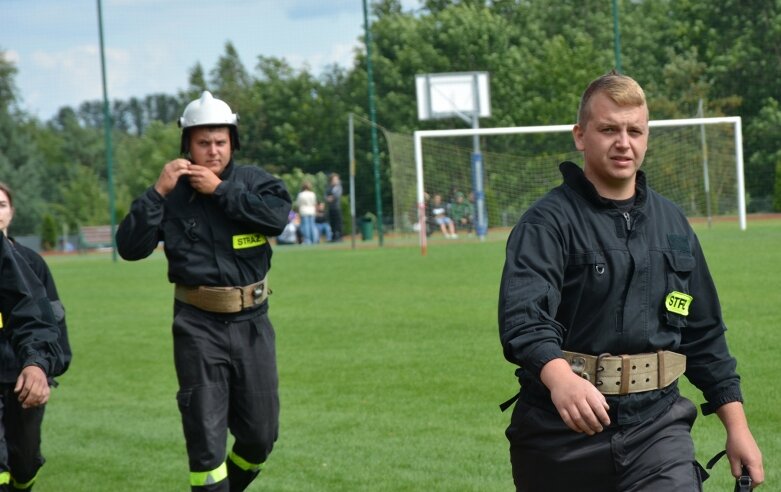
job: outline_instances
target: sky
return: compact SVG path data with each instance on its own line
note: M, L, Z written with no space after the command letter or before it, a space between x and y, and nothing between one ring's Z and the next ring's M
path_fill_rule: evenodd
M318 76L327 65L337 64L347 69L352 66L355 50L363 47L363 0L101 0L108 98L121 100L157 93L175 94L188 86L188 72L199 62L208 75L224 51L226 42L232 42L247 70L254 74L258 55L283 58L295 68L307 68ZM78 107L84 101L103 100L97 0L0 0L0 51L17 69L14 81L22 110L45 121L53 117L62 106ZM402 0L404 10L418 8L418 0Z

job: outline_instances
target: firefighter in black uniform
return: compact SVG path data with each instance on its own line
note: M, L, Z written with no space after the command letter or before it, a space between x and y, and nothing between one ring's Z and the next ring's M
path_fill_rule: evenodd
M50 394L49 377L61 373L63 361L58 341L58 331L54 313L41 284L4 235L0 234L0 321L0 382L2 386L0 393L0 412L2 416L0 433L0 491L10 490L14 465L9 454L7 438L12 438L19 429L7 427L8 423L6 413L14 409L18 401L22 412L26 412L47 402ZM14 482L14 486L24 484L20 482Z
M274 330L267 316L268 274L272 252L268 237L279 235L284 230L292 202L283 182L258 167L234 165L232 155L239 147L237 117L226 104L206 91L188 105L179 121L182 131L181 151L183 156L165 164L157 182L133 202L130 211L120 224L116 236L119 254L128 261L148 257L162 240L168 263L168 279L175 284L173 333L175 366L179 383L178 400L189 459L191 488L198 491L243 491L258 474L277 438L279 405ZM236 438L226 458L227 431Z
M648 144L648 111L643 90L633 79L613 72L593 81L583 95L573 134L576 146L584 155L584 169L568 161L560 166L565 182L537 202L523 215L508 239L499 303L499 330L505 357L517 365L521 389L507 432L515 484L518 491L561 490L595 491L701 490L701 469L696 462L690 431L697 414L696 407L678 392L677 379L683 373L704 394L703 414L717 413L727 432L726 450L735 477L745 465L756 485L765 479L761 454L747 425L735 360L728 351L717 293L696 237L681 210L647 186L641 166Z
M6 445L10 467L10 481L12 490L32 490L38 473L45 461L41 453L41 429L46 405L40 405L33 408L23 409L17 399L11 398L6 400L3 415L3 425L6 431ZM14 214L13 197L11 190L5 183L0 182L0 233L9 238L9 243L29 267L43 286L56 319L58 331L58 341L63 357L61 369L57 374L48 374L50 384L54 384L53 377L64 373L70 365L72 354L68 338L64 307L61 302L51 273L44 259L33 250L15 242L7 233Z

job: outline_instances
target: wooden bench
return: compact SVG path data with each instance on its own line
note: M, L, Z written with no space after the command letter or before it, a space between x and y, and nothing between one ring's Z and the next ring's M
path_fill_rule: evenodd
M79 234L79 250L108 248L113 248L111 225L100 225L98 226L81 226Z

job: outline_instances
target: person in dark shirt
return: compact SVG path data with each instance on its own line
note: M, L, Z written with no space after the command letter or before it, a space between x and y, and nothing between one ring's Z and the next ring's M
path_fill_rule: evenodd
M327 212L328 220L332 234L332 241L337 242L341 241L343 236L342 226L343 222L342 220L341 199L343 193L343 189L339 174L333 172L329 177L325 195L327 206Z
M44 404L24 409L19 399L10 397L12 389L8 384L4 390L2 421L5 432L5 445L10 467L9 476L11 490L32 490L39 471L45 461L41 451L41 431L45 408ZM0 233L7 237L18 258L22 258L45 290L45 297L51 305L51 310L57 323L59 345L63 356L60 374L64 373L70 364L72 355L68 338L64 307L61 302L51 273L46 263L40 255L31 249L17 243L7 234L15 212L12 191L7 184L0 182ZM53 383L52 374L47 374L50 384Z
M499 296L499 332L506 359L519 366L517 372L521 387L507 432L514 478L517 491L562 490L594 491L701 490L701 467L697 464L690 431L697 414L696 406L678 393L677 378L683 374L704 394L703 414L717 413L727 432L726 449L733 475L739 476L745 466L755 484L762 484L764 474L761 453L749 429L743 407L736 362L728 350L718 296L696 236L680 209L648 187L640 168L648 145L649 117L644 92L634 79L612 72L593 81L583 94L572 136L585 161L583 169L568 161L559 166L565 182L537 202L523 215L508 239Z
M258 167L234 165L233 152L239 149L237 118L228 105L207 92L187 106L179 121L182 131L181 157L165 164L156 183L135 200L116 233L118 252L125 260L138 260L149 256L162 240L168 263L168 279L175 284L173 333L175 366L179 383L177 396L189 459L191 490L195 491L242 491L257 477L278 436L279 403L274 331L267 314L269 293L266 275L270 269L272 252L269 238L283 233L292 202L283 182ZM228 430L236 440L226 457Z

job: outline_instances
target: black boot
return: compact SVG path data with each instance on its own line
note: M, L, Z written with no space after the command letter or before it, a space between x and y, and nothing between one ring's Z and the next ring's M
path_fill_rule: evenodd
M255 469L245 470L236 465L231 459L226 460L227 465L228 477L230 487L230 492L243 492L249 485L260 473L260 469Z

